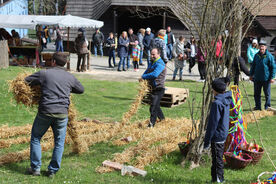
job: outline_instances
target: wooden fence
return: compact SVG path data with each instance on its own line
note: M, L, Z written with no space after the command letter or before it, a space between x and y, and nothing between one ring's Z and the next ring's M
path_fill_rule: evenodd
M0 69L3 68L7 68L9 65L9 58L8 49L7 40L2 40L4 41L0 41Z

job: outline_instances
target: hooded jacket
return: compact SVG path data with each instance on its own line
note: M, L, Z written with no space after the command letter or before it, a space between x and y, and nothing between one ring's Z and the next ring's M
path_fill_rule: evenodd
M252 65L250 69L250 76L252 76L254 77L254 81L268 81L274 78L275 76L275 72L276 68L275 64L274 59L271 53L268 52L266 48L265 54L264 52L263 56L259 51L254 57L254 61L253 59Z
M212 104L207 127L204 142L204 148L206 148L209 146L210 142L224 142L226 139L228 134L229 126L229 112L230 104L232 101L232 93L233 92L229 91L222 94L218 94L213 98L215 99Z
M259 52L259 49L252 47L252 45L250 45L247 50L248 63L252 63L255 55L257 55L255 54Z

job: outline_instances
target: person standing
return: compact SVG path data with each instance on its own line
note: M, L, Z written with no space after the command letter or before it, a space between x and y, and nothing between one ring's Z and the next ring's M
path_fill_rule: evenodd
M198 43L197 52L198 69L200 76L200 81L201 81L205 80L206 74L206 62L205 64L206 51L204 54L202 53L203 49L203 47L201 47L201 43L199 39Z
M135 73L137 71L139 71L139 62L140 58L138 57L140 57L141 47L140 49L139 42L137 41L135 41L135 46L134 46L132 51L133 63Z
M139 32L137 36L138 36L138 40L140 48L141 48L140 53L139 59L140 57L139 61L139 65L143 66L144 65L143 62L142 58L143 60L143 56L144 46L143 41L145 34L145 29L141 28L140 30L139 28Z
M133 33L133 29L131 28L128 29L129 46L128 50L127 63L127 71L130 67L130 59L132 52L133 49L135 45L135 41L138 41L138 37Z
M187 58L187 54L185 52L184 44L185 38L182 36L180 36L178 41L174 44L173 50L173 54L175 58L174 60L175 62L175 68L173 74L173 79L171 80L175 80L175 78L177 74L177 73L179 69L179 80L182 80L183 66L184 68L185 63L184 63Z
M191 73L191 71L195 64L196 56L197 55L196 52L197 50L196 45L196 41L193 35L192 37L191 35L190 40L188 43L187 41L186 48L188 52L189 68L189 73Z
M171 28L169 25L167 28L167 44L166 42L167 46L167 56L169 60L171 60L173 56L173 51L172 53L173 49L173 46L175 42L174 34L172 33Z
M123 71L126 71L125 66L125 62L128 56L129 42L128 35L127 37L127 32L125 31L123 31L122 34L119 39L118 46L118 53L120 60L118 65L118 69L117 69L120 73L121 69L121 63L122 65Z
M265 95L265 99L266 101L264 106L265 110L272 105L270 104L271 96L271 85L274 81L276 67L275 64L274 59L271 53L267 50L266 44L263 40L263 42L260 42L260 50L254 57L250 70L250 80L254 81L254 92L255 106L254 110L261 110L261 89L263 88L264 93Z
M211 108L205 136L204 141L204 149L208 149L211 143L212 162L211 173L212 178L212 182L223 183L224 181L224 164L223 159L224 147L224 143L227 137L229 128L229 114L230 104L232 101L232 95L231 91L225 92L227 85L229 79L223 78L216 78L212 83L213 92L214 96L214 100L211 105Z
M254 57L256 54L257 53L259 52L258 46L258 42L257 39L253 39L252 44L251 43L247 50L248 63L251 65L253 61Z
M56 43L55 41L56 45L56 52L62 52L64 51L63 46L63 36L64 36L62 31L61 31L59 26L57 26L56 29Z
M109 65L109 68L114 68L116 66L115 57L116 57L115 54L115 45L116 47L114 36L112 32L110 34L109 32L109 37L107 38L106 45L109 48L108 53L109 57L108 61ZM112 67L111 60L113 57L113 65Z
M71 74L65 70L64 65L66 64L67 58L60 53L56 53L53 55L54 63L53 63L55 67L45 70L41 70L25 78L25 80L30 86L41 85L41 95L39 103L38 112L34 121L31 132L30 151L30 168L28 169L28 173L35 176L40 176L41 160L41 149L40 140L51 126L54 136L54 148L51 161L48 166L47 176L52 177L60 170L62 157L64 149L64 145L68 120L68 110L70 102L70 93L75 93L80 94L84 92L84 88L80 82Z
M234 77L234 85L239 85L239 77L241 73L241 70L245 75L250 76L250 74L249 70L246 65L245 60L244 61L243 57L239 56L234 58L231 68L232 66L232 70ZM226 61L226 65L229 69L229 63L230 65L229 57Z
M93 34L92 39L94 46L94 54L97 58L97 52L99 49L101 57L103 57L103 50L102 46L104 42L104 36L102 32L101 33L99 28L97 28L95 33Z
M151 44L151 48L159 48L161 52L161 56L162 60L166 63L168 62L167 51L166 51L167 49L166 44L164 40L164 38L166 34L166 30L162 29L161 28L158 32L157 37L152 40Z
M166 74L166 66L164 62L161 57L161 51L157 48L153 48L151 51L151 62L146 70L142 76L142 79L144 79L149 81L150 88L151 90L150 94L151 98L150 115L150 122L147 127L154 127L157 119L157 117L161 120L165 119L164 115L160 107L160 102L164 94L165 88L165 84L164 86Z
M146 33L143 40L144 49L146 53L147 57L147 66L149 66L150 61L150 57L151 43L154 38L154 34L150 32L152 31L151 30L149 27L146 29Z
M81 72L85 71L86 56L88 53L88 42L85 37L85 30L83 28L79 28L78 31L78 35L76 39L75 40L75 49L77 53L78 57L77 66L77 70L78 72L83 71ZM81 68L80 70L80 66L81 64Z

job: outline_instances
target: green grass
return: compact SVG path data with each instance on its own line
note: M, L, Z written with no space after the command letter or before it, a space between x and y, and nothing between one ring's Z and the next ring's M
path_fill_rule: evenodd
M90 151L80 156L72 154L69 146L66 146L60 171L51 182L46 176L36 177L25 175L25 171L29 166L29 160L17 163L9 164L0 167L0 183L56 183L156 183L204 183L210 180L210 168L211 164L209 156L205 156L205 163L199 168L192 170L179 166L182 156L178 150L164 157L162 161L153 164L146 167L148 174L145 178L140 177L120 176L120 172L115 172L104 174L97 174L94 169L100 165L104 160L112 158L112 154L122 151L125 147L114 146L108 142L106 143L100 143L90 147ZM74 95L73 101L77 109L81 114L79 118L89 117L89 118L112 122L121 120L123 113L127 111L137 92L138 82L125 82L103 81L94 80L84 75L79 75L78 78L85 87L85 93L81 95ZM22 125L32 123L37 110L32 109L27 109L23 106L18 106L11 100L12 96L8 91L8 87L6 81L12 79L20 72L28 70L33 72L33 69L16 67L12 67L0 70L0 125L7 124L11 126ZM262 160L257 166L249 166L242 170L237 170L225 169L225 178L231 183L238 183L242 184L246 183L255 182L258 175L264 171L273 171L273 167L265 155ZM275 147L276 131L275 127L276 117L268 117L260 120L260 125L265 147L271 155L272 159L276 162L276 151ZM203 84L190 81L178 82L170 82L165 83L167 86L176 87L184 87L190 89L190 96L188 100L195 99L194 105L198 105L202 98L201 89ZM188 102L180 106L172 108L163 108L165 116L170 118L189 117L189 113ZM148 106L143 105L133 120L144 119L149 118ZM0 149L0 155L8 152L21 150L27 148L28 144L22 145L15 145L7 149ZM43 152L42 167L42 171L45 171L50 160L51 156L51 151ZM248 125L248 133L258 141L259 140L258 131L255 124ZM244 83L252 105L254 105L252 84ZM276 97L275 90L276 86L272 85L272 106L276 106ZM243 105L245 112L250 109L246 98Z

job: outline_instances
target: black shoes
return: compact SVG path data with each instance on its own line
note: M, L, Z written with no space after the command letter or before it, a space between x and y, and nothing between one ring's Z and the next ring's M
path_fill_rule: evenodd
M154 124L150 122L148 125L149 128L153 128L154 126Z
M50 171L47 171L46 174L46 176L50 177L48 178L53 178L55 175L55 173Z
M36 171L31 168L28 168L27 171L28 174L31 175L36 176L40 176L40 171Z
M253 110L256 111L258 110L261 111L261 108L256 107L255 106Z

